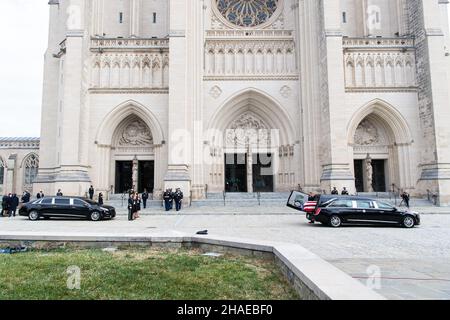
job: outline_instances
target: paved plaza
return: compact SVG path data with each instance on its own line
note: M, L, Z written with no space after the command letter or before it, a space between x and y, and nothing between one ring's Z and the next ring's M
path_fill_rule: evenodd
M121 214L113 221L105 221L97 223L86 221L47 221L31 222L21 216L14 219L0 218L0 234L11 234L23 232L37 232L62 233L67 232L83 235L93 235L97 233L119 235L125 234L154 235L194 234L200 230L208 229L210 235L226 236L250 239L277 241L300 244L358 280L369 285L388 299L450 299L450 214L426 214L422 216L422 226L411 230L392 227L344 227L340 229L333 229L319 225L308 225L304 216L286 208L257 207L253 208L195 208L189 209L178 215L174 213L166 214L161 209L152 209L143 214L141 219L131 222L127 221L126 215Z

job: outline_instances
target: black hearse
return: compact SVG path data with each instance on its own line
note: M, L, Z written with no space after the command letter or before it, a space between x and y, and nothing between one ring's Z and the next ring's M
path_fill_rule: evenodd
M311 221L315 221L336 228L340 227L344 224L355 224L398 225L407 228L412 228L420 224L420 215L408 209L399 209L392 205L381 200L377 200L363 197L352 196L320 195L313 213L306 217ZM289 205L293 201L288 201L288 205L289 207L302 211L294 205ZM295 199L297 197L294 191L289 198Z
M96 202L87 199L70 197L45 197L45 198L33 201L22 206L19 211L19 215L28 217L32 221L36 221L43 217L44 219L57 218L88 219L92 221L99 221L105 219L114 219L116 215L116 212L114 207L104 205L100 205Z

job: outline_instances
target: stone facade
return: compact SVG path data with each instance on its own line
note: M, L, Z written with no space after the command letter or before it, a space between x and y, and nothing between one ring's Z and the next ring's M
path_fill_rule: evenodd
M23 191L28 190L30 193L33 189L33 183L37 175L39 166L39 138L0 138L0 194L9 193L15 193L20 195Z
M268 1L186 0L91 0L51 0L49 44L46 55L39 171L34 187L50 194L61 188L68 194L84 194L91 183L99 192L117 193L128 187L152 189L156 199L167 187L182 187L188 197L204 199L206 192L239 191L285 191L301 187L308 192L347 187L351 192L405 190L416 196L423 196L429 191L439 194L441 204L450 204L450 96L450 47L447 12L448 0L272 0ZM227 163L226 158L240 159L241 163Z

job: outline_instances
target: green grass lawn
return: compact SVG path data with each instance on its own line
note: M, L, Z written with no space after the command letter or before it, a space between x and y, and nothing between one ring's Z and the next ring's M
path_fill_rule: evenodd
M240 300L255 299L298 299L298 296L285 279L276 265L270 260L228 255L216 258L202 256L200 252L192 250L126 249L108 253L98 249L83 250L79 249L68 250L34 251L20 254L0 256L0 269L2 273L0 280L0 299L44 299L107 299L160 300L185 299L190 300L221 299L236 299ZM78 266L81 271L81 282L80 289L70 290L67 287L68 276L67 271L69 266Z

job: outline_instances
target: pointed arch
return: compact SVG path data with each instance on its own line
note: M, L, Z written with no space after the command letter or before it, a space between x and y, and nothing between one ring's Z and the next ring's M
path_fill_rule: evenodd
M288 112L283 108L281 104L272 97L257 89L253 88L247 88L233 95L224 102L213 115L209 123L208 128L210 132L217 130L223 131L227 129L227 126L240 116L248 112L252 112L272 129L278 129L280 133L281 144L295 144L296 131L290 119ZM214 137L208 137L211 142Z
M23 171L23 188L29 190L34 182L34 181L37 176L39 168L39 157L36 153L32 152L25 156L22 162L21 167Z
M164 133L161 124L153 113L146 107L140 103L134 100L128 100L115 108L104 118L98 130L96 137L96 144L111 146L115 129L128 117L134 115L139 118L142 119L151 131L155 145L159 145L164 144Z
M357 111L347 126L348 138L349 145L354 145L354 136L359 125L364 119L370 116L379 119L383 123L386 130L391 133L392 140L392 144L411 144L413 141L411 132L407 122L398 110L390 104L383 100L379 99L376 99L371 101Z

